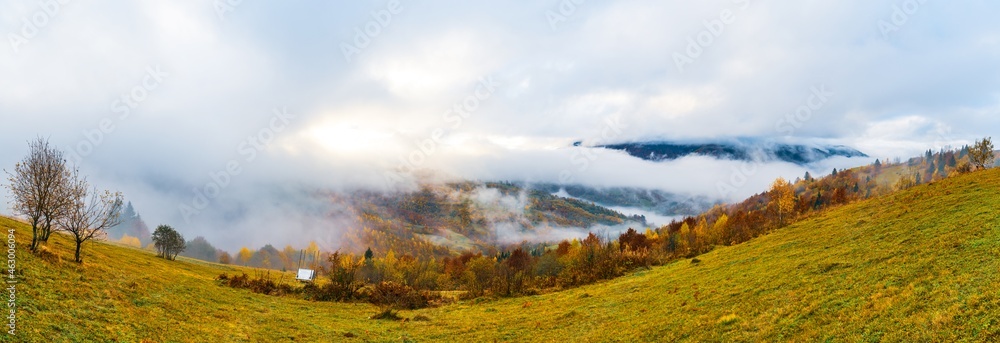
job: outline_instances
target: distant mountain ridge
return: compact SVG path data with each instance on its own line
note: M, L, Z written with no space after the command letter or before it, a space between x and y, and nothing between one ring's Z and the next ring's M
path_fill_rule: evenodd
M602 206L610 206L634 208L645 210L661 215L668 216L690 215L705 212L720 202L703 196L684 195L661 190L626 187L593 187L585 185L575 184L571 185L550 183L535 183L524 187L541 190L551 194L562 191L572 197L593 202Z
M805 165L834 157L868 157L868 155L853 148L841 145L817 145L782 143L759 141L741 141L731 142L687 143L677 143L664 141L638 142L598 145L593 147L622 151L632 156L646 160L658 162L673 160L692 155L697 155L713 157L718 159L752 161L782 161L801 165ZM576 142L574 146L580 146L582 142Z

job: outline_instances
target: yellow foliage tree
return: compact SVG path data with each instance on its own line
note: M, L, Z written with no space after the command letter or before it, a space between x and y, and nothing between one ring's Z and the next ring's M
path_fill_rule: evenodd
M675 250L679 255L684 256L688 255L691 244L689 238L691 234L691 230L687 223L683 223L678 234L676 249Z
M239 261L245 266L246 266L252 257L253 253L250 249L246 247L242 247L239 252L237 258L238 256Z
M390 266L394 266L397 264L398 260L395 255L394 251L390 249L386 254L385 259L386 264Z
M791 214L794 210L795 202L795 194L791 184L786 180L779 177L772 185L769 194L771 196L771 200L777 211L779 221L779 225L783 225L787 216Z
M648 239L654 240L659 238L659 236L656 231L652 230L651 228L647 228L645 231L645 237L646 235Z
M712 243L708 233L709 228L705 217L701 217L697 223L694 229L695 243L692 249L699 253Z
M728 242L725 242L725 231L728 224L728 217L726 214L722 214L715 222L712 227L710 231L710 236L714 242L722 244L728 244Z

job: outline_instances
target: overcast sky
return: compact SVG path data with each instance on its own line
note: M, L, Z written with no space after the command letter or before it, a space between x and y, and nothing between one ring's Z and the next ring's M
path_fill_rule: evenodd
M561 178L594 185L639 186L713 195L738 164L695 158L656 165L611 152L592 157L567 146L577 140L592 142L655 139L690 140L739 137L806 140L849 145L876 157L912 156L928 149L967 143L982 136L1000 136L998 66L1000 59L1000 4L992 1L613 1L190 1L5 1L0 1L0 29L6 39L0 49L0 165L8 170L25 154L27 141L41 134L69 152L97 186L123 190L152 224L167 223L220 240L237 240L241 225L283 223L278 217L294 204L267 198L268 194L386 185L386 171L426 169L457 178L557 181ZM736 197L759 192L773 177L799 175L803 168L770 164L757 169ZM229 206L268 215L270 219L243 217L236 223L208 212ZM203 212L183 214L212 183L222 187ZM253 243L286 239L281 232L258 236ZM316 219L303 218L291 226L307 232ZM853 165L859 161L831 161L814 169Z

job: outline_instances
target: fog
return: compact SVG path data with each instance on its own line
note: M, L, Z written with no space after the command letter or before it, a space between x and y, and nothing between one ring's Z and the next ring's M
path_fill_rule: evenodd
M525 3L401 2L401 10L387 16L387 2L317 3L243 3L222 13L206 1L123 3L100 1L62 4L55 12L39 3L0 1L0 23L9 42L0 49L0 167L9 171L27 150L27 141L42 135L64 150L95 186L122 191L151 227L168 223L190 238L198 235L225 249L320 242L332 249L340 245L339 233L354 226L351 211L325 195L363 189L387 191L411 190L419 183L463 180L571 183L600 187L641 187L732 202L762 191L777 177L794 178L873 162L875 158L910 157L927 150L966 144L984 136L1000 136L1000 78L994 64L1000 52L1000 28L993 24L998 3L925 3L894 31L880 30L880 23L893 20L895 1L798 2L790 4L741 1L659 2L584 2L567 14L563 0ZM576 141L608 143L657 139L714 140L742 137L849 145L872 156L866 159L831 159L807 166L776 162L739 162L693 156L662 163L643 161L622 153L571 146ZM704 33L722 10L735 11L737 19L707 45L693 48L689 39ZM591 228L561 228L523 238L514 224L496 228L516 239L562 237ZM678 65L676 57L696 48L701 51L690 63ZM32 24L34 16L47 16L45 24ZM358 34L377 24L378 34Z

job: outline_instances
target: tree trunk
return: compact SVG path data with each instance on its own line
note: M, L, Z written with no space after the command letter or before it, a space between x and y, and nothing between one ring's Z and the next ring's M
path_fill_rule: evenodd
M76 242L75 257L75 261L78 263L82 263L81 256L81 248L82 242L78 241Z
M37 251L39 234L38 219L33 219L32 226L32 234L33 232L31 247L30 245L30 250L34 252Z
M30 250L34 252L35 251L37 250L38 241L38 237L37 230L34 230L33 228L33 232L32 241L30 246Z
M47 243L49 238L51 234L51 226L52 226L51 222L47 220L45 224L40 231L40 235L39 242L43 242Z

